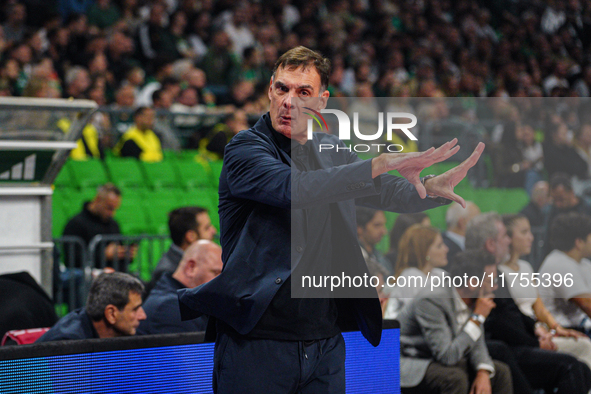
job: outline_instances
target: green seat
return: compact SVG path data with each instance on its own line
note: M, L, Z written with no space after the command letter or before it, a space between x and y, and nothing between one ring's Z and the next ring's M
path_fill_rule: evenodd
M67 165L70 169L73 176L73 179L78 188L82 189L85 188L95 188L110 181L102 161L97 159L92 159L85 161L78 161L68 160Z
M121 205L115 215L115 219L118 223L122 234L127 235L132 235L146 233L152 233L154 230L147 216L147 206L144 202L144 197L138 194L125 193L121 200Z
M144 171L146 182L148 186L154 189L163 188L169 188L180 187L181 184L177 176L177 172L174 167L171 159L170 161L152 162L142 162L141 165Z
M53 184L57 187L65 187L70 188L77 187L77 185L69 164L72 160L68 160L64 165L61 170L58 174Z
M145 201L148 208L147 214L155 234L168 234L168 213L174 209L187 205L185 199L185 194L186 192L173 189L161 189L148 192L145 197Z
M145 187L146 185L145 179L138 160L134 158L122 158L114 157L105 159L105 163L113 183L120 188L139 187Z
M205 187L209 188L215 186L210 170L205 167L199 162L192 160L177 160L175 163L179 180L181 187L188 189L192 189Z

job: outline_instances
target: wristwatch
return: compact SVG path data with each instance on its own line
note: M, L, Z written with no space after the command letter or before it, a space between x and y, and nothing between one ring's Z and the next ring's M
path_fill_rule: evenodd
M484 324L484 323L486 319L483 315L474 313L472 315L471 313L470 319L472 319L480 323L481 325Z
M446 198L438 196L426 194L426 198L430 199L439 204L444 205L450 204L453 201ZM430 174L420 178L420 180L423 185L426 188L425 184L426 180L436 177L438 175Z

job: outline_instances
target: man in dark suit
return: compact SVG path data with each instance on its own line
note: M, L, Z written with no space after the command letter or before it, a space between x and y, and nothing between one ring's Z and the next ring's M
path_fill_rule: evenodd
M465 250L465 242L466 228L469 221L474 217L480 214L480 210L476 204L468 200L464 209L460 204L454 203L450 205L446 213L446 226L447 230L442 235L443 241L449 249L447 257L448 259L448 267L451 267L455 262L455 255L460 252Z
M345 349L341 331L358 327L374 347L380 343L382 314L375 287L358 288L363 298L292 298L292 292L306 292L292 272L302 274L301 267L347 271L347 275L365 275L367 270L356 236L355 203L381 209L403 212L414 212L440 206L437 196L465 203L452 189L477 161L484 148L483 144L461 165L437 177L420 180L420 171L433 163L443 161L458 151L454 140L439 148L420 153L383 154L372 160L362 161L335 136L315 132L308 142L301 100L308 101L319 111L328 97L329 60L302 46L284 53L277 61L269 89L270 109L251 129L238 133L226 147L219 188L222 255L224 269L218 277L200 287L178 291L182 318L189 319L205 314L211 316L210 323L216 321L217 335L214 356L214 391L218 393L345 393L344 363ZM324 143L341 148L328 152L319 152L319 146ZM397 170L408 180L384 174L393 169Z
M178 305L178 299L176 291L183 288L193 288L209 281L218 275L222 271L221 248L216 244L207 240L198 240L187 247L179 264L173 274L165 272L158 281L143 305L147 318L141 322L137 330L139 335L150 334L160 334L205 331L208 317L204 316L188 321L181 321Z

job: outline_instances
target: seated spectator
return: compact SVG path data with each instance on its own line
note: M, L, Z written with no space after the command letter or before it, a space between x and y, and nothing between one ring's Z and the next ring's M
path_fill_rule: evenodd
M562 122L551 129L551 135L547 138L543 149L544 153L544 165L550 177L557 173L565 173L569 176L576 176L580 178L584 178L589 177L587 163L579 156L569 140L568 135L568 126Z
M0 340L7 331L14 330L49 327L53 326L58 319L51 299L28 272L20 272L16 273L0 275Z
M427 275L434 276L441 276L445 273L441 268L448 264L447 256L449 249L445 244L439 231L432 227L415 224L408 228L400 240L397 260L394 273L396 280L403 278L405 286L394 287L390 294L391 298L389 299L384 318L395 319L405 305L412 301L417 294L421 291L422 287L416 283L414 278L419 277L427 281Z
M116 4L113 4L112 0L97 0L94 4L90 6L87 13L88 19L88 24L91 26L95 26L100 29L104 29L109 27L117 23L121 16L119 9Z
M400 240L407 229L414 224L419 223L429 227L431 224L429 216L423 212L418 212L420 213L404 214L399 214L389 234L389 250L385 257L389 263L389 273L394 274L394 267L397 260L397 251Z
M375 261L387 270L392 270L389 264L385 259L380 251L376 249L376 246L387 233L386 224L386 218L383 211L362 207L356 207L357 234L362 253L366 263L370 260Z
M545 224L548 230L556 217L561 214L572 212L591 216L591 205L581 198L575 195L570 177L562 173L556 173L550 180L550 192L551 202ZM544 245L543 257L545 257L552 249L548 231L547 230Z
M78 309L68 314L58 321L52 328L36 341L35 343L62 340L71 340L114 337L135 335L141 320L146 318L142 305L142 300L141 296L144 289L143 283L129 274L115 272L102 274L95 279L91 285L85 308Z
M219 123L204 137L199 140L199 149L202 156L211 158L213 160L218 160L223 159L225 147L230 140L239 132L249 128L247 113L241 109L237 109L232 112L224 122Z
M98 188L97 193L92 201L84 203L83 210L78 214L69 220L64 229L63 236L73 236L80 237L87 247L95 235L113 235L120 234L120 228L114 216L121 203L122 194L120 190L112 184L108 183ZM99 255L95 256L95 266L100 268L103 258L107 266L113 266L114 263L126 259L133 259L137 250L136 247L128 247L112 242L104 249L104 255ZM66 249L66 262L68 268L84 268L82 257L76 251L74 256L70 256Z
M472 287L469 282L463 282L461 287L439 287L431 291L428 287L420 292L415 300L404 308L398 318L401 324L400 335L401 350L400 371L402 393L455 393L459 394L472 393L513 393L511 374L506 364L491 359L485 344L482 325L484 320L495 306L492 292L497 288L485 280L483 288ZM461 253L451 275L465 275L481 277L485 275L496 274L496 265L493 257L483 251Z
M104 148L99 137L99 132L95 126L89 123L84 128L82 132L81 138L77 140L77 146L70 153L71 160L87 160L90 158L102 159L104 156L103 152ZM64 117L57 122L57 126L65 133L70 132L71 121L67 118Z
M535 130L530 124L525 124L520 127L519 146L524 160L521 166L526 171L525 178L525 190L531 195L534 184L542 180L542 171L544 170L543 161L543 148L541 143L535 140Z
M585 364L570 355L556 352L556 346L553 341L552 336L547 330L536 324L535 320L523 314L510 296L508 286L503 286L497 290L496 307L492 310L485 322L487 338L503 341L509 345L521 369L534 389L543 389L547 393L560 393L587 394L591 386L591 372Z
M577 152L581 157L587 164L587 173L591 175L591 124L583 124L580 128L577 134L574 142L574 146Z
M155 112L152 108L146 107L139 107L133 114L134 123L123 135L113 150L114 154L123 157L133 157L140 160L148 162L157 162L162 161L163 157L160 138L152 130L155 118Z
M591 366L591 341L580 332L562 327L547 309L539 295L538 287L533 284L533 268L528 262L519 258L530 253L532 244L534 238L531 232L528 219L522 215L516 214L503 215L503 221L507 229L507 233L511 239L510 250L510 258L498 267L499 271L503 272L507 278L512 280L517 275L525 276L532 281L527 284L523 281L518 281L507 288L510 294L521 313L538 322L545 336L551 328L555 333L555 337L551 340L556 346L557 351L575 356L580 360Z
M460 252L465 250L465 240L466 228L470 220L480 214L480 210L474 202L470 201L466 201L466 206L465 210L460 204L454 202L449 207L446 213L446 226L447 230L442 235L443 241L449 249L447 256L448 261L450 266L453 265L455 259L455 255Z
M150 290L164 273L174 273L183 256L184 251L197 240L203 239L212 241L216 233L216 228L212 225L211 220L206 209L198 206L177 208L169 213L169 217L168 224L170 236L173 242L167 252L162 255L152 275L152 279L147 289Z
M491 254L495 257L496 264L500 264L507 260L509 250L510 238L509 238L501 217L496 212L488 212L474 217L468 224L466 231L466 235L465 244L466 250L484 250Z
M591 262L587 259L591 254L591 217L571 212L572 213L558 215L550 227L550 241L554 249L545 259L540 268L541 277L548 275L552 278L560 277L560 282L552 281L551 286L539 288L540 296L557 323L563 327L574 328L583 331L589 335L591 331L591 273Z
M163 273L143 305L148 319L141 322L137 334L156 334L177 333L199 331L205 331L208 318L204 316L188 321L181 321L177 292L178 289L196 287L211 280L221 273L223 265L221 258L221 248L216 244L207 240L199 240L190 245L186 250L181 261L173 274Z
M544 181L539 181L534 186L532 190L530 201L520 212L522 214L527 218L532 226L536 227L544 225L547 212L548 205L550 201L549 188L548 182Z

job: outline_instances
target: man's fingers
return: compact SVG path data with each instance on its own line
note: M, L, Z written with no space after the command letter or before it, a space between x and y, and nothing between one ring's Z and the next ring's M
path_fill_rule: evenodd
M465 165L468 166L468 169L474 166L478 161L485 148L485 144L481 141L477 146L474 151L469 158L464 161L461 165Z
M427 193L425 188L419 178L418 182L412 182L416 189L421 199L427 198L426 197Z

